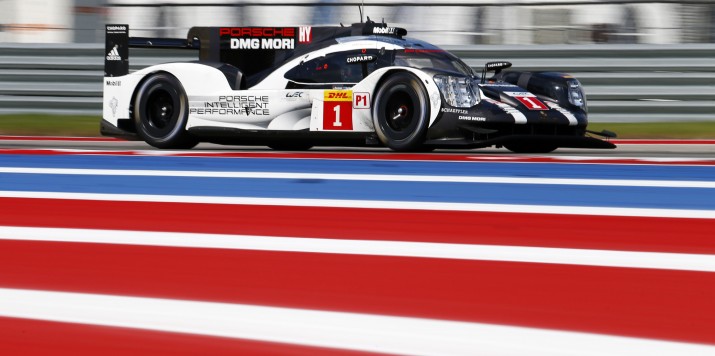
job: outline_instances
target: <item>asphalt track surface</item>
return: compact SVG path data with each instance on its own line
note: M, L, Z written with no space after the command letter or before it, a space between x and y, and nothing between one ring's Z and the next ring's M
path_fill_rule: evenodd
M560 148L550 155L604 156L613 157L675 157L708 158L715 157L715 139L705 139L701 140L613 140L619 147L614 150L601 150ZM73 138L69 140L63 137L42 138L44 137L0 136L0 147L7 148L30 149L49 148L102 150L158 150L142 142L117 140L109 138ZM256 146L228 146L203 143L196 147L193 151L232 151L241 152L245 151L276 152L266 147ZM386 153L391 151L385 148L317 147L305 152L311 153L328 152ZM486 148L482 149L458 150L435 150L435 154L487 154L510 155L509 151L503 148Z
M380 149L317 149L298 153L270 151L266 148L205 145L190 151L159 151L134 141L0 138L0 345L8 354L353 354L624 355L715 355L715 154L715 142L629 142L609 151L562 149L548 155L515 155L505 150L438 151L426 154L398 154Z

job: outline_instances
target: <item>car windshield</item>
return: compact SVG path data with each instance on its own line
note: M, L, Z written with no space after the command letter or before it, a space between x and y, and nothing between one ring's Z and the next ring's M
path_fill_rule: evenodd
M381 43L397 46L403 48L391 50L394 54L393 64L421 69L433 69L461 74L466 76L477 77L470 67L457 57L446 51L434 45L424 41L412 38L398 38L370 35L372 36L355 36L340 38L336 39L340 43L345 43L356 41L372 40L378 42L378 49Z
M395 65L424 69L430 68L445 71L458 73L471 77L475 75L472 69L458 58L446 51L436 48L425 49L419 48L407 48L402 51L396 51L394 62Z

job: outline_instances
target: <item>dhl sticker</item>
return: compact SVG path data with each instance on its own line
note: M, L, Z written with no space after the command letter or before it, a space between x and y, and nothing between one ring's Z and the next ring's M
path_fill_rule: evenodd
M352 91L348 90L326 90L324 93L324 101L348 101L352 102Z

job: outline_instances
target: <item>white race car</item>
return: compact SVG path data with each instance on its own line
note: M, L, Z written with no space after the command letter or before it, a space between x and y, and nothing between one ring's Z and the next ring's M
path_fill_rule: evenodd
M266 145L278 149L301 150L317 145L359 146L364 145L386 146L396 151L414 151L448 147L463 148L502 146L516 152L549 152L559 147L614 148L614 144L588 135L615 136L610 132L594 133L587 130L587 101L578 80L564 73L501 71L511 66L508 62L487 62L480 76L454 55L426 42L405 38L405 29L368 21L345 27L193 27L186 39L130 38L128 25L107 25L102 131L106 135L140 139L157 148L190 148L201 142L248 145ZM129 73L128 59L129 47L198 49L198 61L159 64Z

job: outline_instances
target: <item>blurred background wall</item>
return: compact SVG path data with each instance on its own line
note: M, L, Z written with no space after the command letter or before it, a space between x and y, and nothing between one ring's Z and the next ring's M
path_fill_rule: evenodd
M444 47L478 70L488 60L511 60L516 71L561 71L573 74L584 84L589 101L589 120L596 122L683 121L715 121L715 0L656 1L622 0L496 0L451 1L423 0L401 1L365 0L365 13L372 19L407 28L408 36L423 39ZM133 36L184 38L190 26L280 26L348 24L359 21L358 0L253 0L0 0L0 114L30 113L99 115L102 111L102 88L105 23L128 23ZM130 70L136 70L153 64L197 59L195 51L140 49L130 50Z
M445 45L492 44L546 44L635 43L652 44L715 43L715 0L665 1L564 0L460 1L434 1L425 0L401 1L367 0L365 4L366 14L376 21L384 20L390 24L407 28L410 36ZM104 23L129 23L133 36L155 36L184 37L191 26L249 26L326 25L359 22L358 1L314 0L273 1L210 0L206 1L188 0L0 0L0 42L33 43L102 42Z

